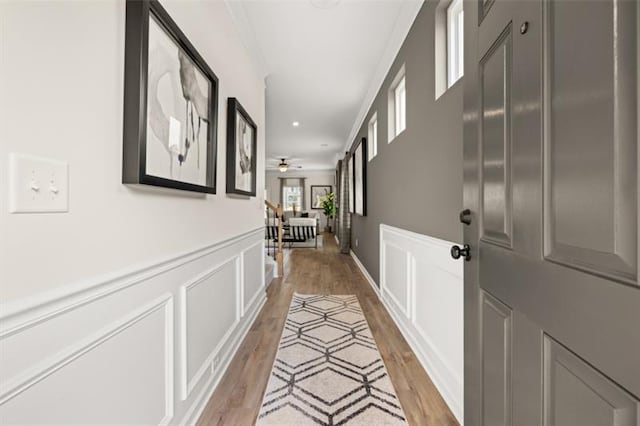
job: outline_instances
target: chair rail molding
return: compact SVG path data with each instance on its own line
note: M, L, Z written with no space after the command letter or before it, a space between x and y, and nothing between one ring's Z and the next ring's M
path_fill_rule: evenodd
M452 411L462 425L463 418L463 263L452 260L449 250L453 243L388 225L380 224L380 286L378 287L362 263L352 251L352 257L378 296Z
M265 302L263 227L259 227L226 240L186 253L105 277L97 277L51 293L0 307L0 418L9 423L118 423L195 424L236 351ZM250 272L244 266L244 258L249 258Z

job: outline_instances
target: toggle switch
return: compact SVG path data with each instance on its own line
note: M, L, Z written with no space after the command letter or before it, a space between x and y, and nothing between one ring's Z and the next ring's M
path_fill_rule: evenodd
M68 166L66 162L32 156L27 154L11 153L9 157L9 213L18 213L59 212L68 212Z
M56 195L59 193L59 190L55 185L54 181L51 181L50 184L49 188L50 192Z

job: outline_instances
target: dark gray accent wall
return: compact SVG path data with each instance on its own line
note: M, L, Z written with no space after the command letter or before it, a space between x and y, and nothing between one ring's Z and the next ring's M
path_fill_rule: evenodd
M462 242L462 228L457 216L462 208L462 143L463 139L462 114L462 78L439 98L435 100L435 68L434 64L435 16L437 2L429 1L424 3L383 84L372 105L354 142L368 136L368 123L373 114L377 111L378 129L378 154L372 161L367 163L367 216L352 215L352 249L379 286L379 225L385 224L455 242ZM405 68L407 99L407 128L389 144L388 139L388 91L393 80L404 63Z

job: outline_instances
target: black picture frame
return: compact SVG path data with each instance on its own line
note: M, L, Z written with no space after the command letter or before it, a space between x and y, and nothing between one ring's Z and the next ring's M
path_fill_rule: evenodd
M352 181L353 197L354 201L353 206L353 213L365 217L367 214L367 166L367 137L362 137L361 141L354 146L351 160L353 165L352 170ZM362 211L358 213L358 190L356 182L356 169L358 164L357 159L359 159L361 176L361 185L360 192L362 200Z
M347 163L346 167L347 175L349 178L349 183L348 187L349 191L349 202L347 207L350 214L355 214L355 192L354 175L353 164L354 162L353 153L349 154L347 151L347 157L346 159Z
M322 206L314 207L314 197L315 195L313 190L317 188L326 190L325 191L325 195L326 195L332 192L332 185L311 185L310 189L310 208L316 210L323 210Z
M157 0L126 0L125 48L124 93L123 142L123 162L122 183L127 184L142 184L195 192L216 194L217 135L218 95L219 87L218 78L185 35ZM149 63L149 31L151 18L155 21L177 47L205 77L208 83L207 110L206 118L198 116L198 120L207 123L206 140L206 157L203 161L206 165L204 184L200 184L149 174L147 170L147 143ZM179 162L188 161L187 154L178 154L183 156Z
M230 97L227 102L227 146L226 193L250 196L256 196L257 161L257 126L247 112L236 98ZM238 125L237 118L239 114L244 120L253 130L252 134L250 166L251 176L251 189L247 191L236 187L237 157L237 131Z

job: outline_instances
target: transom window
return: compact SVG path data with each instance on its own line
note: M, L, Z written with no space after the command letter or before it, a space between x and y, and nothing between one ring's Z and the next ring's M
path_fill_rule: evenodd
M405 76L400 81L396 87L394 91L395 101L395 122L396 136L403 131L406 127L406 97Z
M464 53L463 49L464 41L463 33L464 27L463 4L463 0L453 0L447 9L447 63L448 87L450 87L464 75Z
M403 65L394 79L389 90L388 103L388 116L389 120L388 131L388 143L392 143L393 139L406 129L406 89L405 66Z
M368 128L368 144L367 149L368 157L368 161L371 161L377 154L377 140L378 130L377 113L374 113L369 123Z

